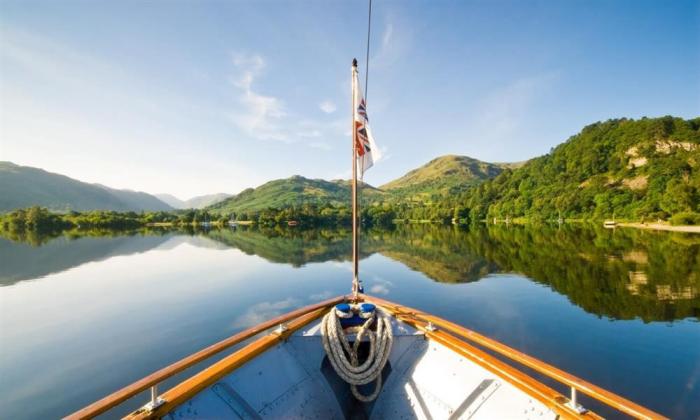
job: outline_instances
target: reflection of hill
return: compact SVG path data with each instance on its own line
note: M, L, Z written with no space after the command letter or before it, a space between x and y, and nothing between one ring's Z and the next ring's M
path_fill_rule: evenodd
M467 230L431 225L399 226L393 230L367 230L363 232L361 247L362 258L377 252L400 262L438 282L453 283L476 281L493 272L518 272L568 297L571 302L591 313L619 319L670 320L700 316L700 237L687 234L620 229L612 230L577 227L522 226L477 228ZM150 250L173 238L166 246L175 246L183 242L200 247L215 248L234 247L249 255L257 255L271 262L289 264L298 267L310 262L349 261L351 253L351 240L348 230L261 229L242 227L237 229L165 234L153 231L154 236L87 237L79 239L58 238L38 247L0 239L0 286L68 269L87 262ZM35 237L37 245L45 242Z
M136 236L98 237L87 237L76 239L70 239L63 237L52 240L40 247L33 247L25 243L12 242L0 237L0 286L7 286L25 280L42 277L52 273L63 271L88 262L103 260L110 257L144 252L154 248L168 240L169 236Z
M420 256L414 255L409 252L400 252L388 250L381 252L383 255L400 262L415 271L418 271L435 281L446 283L462 283L476 281L497 270L496 266L482 259L465 259L465 264L452 264L448 262L439 262Z
M493 272L518 272L567 296L571 302L592 313L619 319L669 320L700 316L700 238L690 235L619 229L614 231L587 227L566 227L559 229L547 226L478 228L466 230L430 225L400 226L391 231L374 230L364 231L361 246L364 255L379 253L396 260L438 282L454 283L476 281ZM270 230L240 229L234 232L212 231L208 236L238 248L249 254L255 254L272 261L300 266L308 262L349 259L350 253L350 240L347 232L286 229Z
M298 267L310 262L322 262L331 260L342 261L349 260L351 253L351 238L348 232L335 230L268 229L259 229L242 227L235 230L213 230L207 233L207 237L236 248L249 255L257 255L271 262L280 263L287 263Z
M412 269L421 272L435 281L447 283L459 283L476 281L493 272L499 271L498 266L489 262L475 251L473 242L466 239L478 239L473 235L466 235L465 231L456 229L427 225L400 227L393 231L374 231L363 240L363 247L373 250L402 263Z
M380 253L405 264L409 267L426 275L436 281L455 283L478 280L487 274L498 270L497 266L489 263L482 257L475 254L467 244L462 243L464 232L433 226L419 226L392 230L370 230L363 233L360 249L363 258L374 253ZM334 230L270 229L240 228L233 230L213 230L207 233L207 237L239 249L248 255L256 255L275 263L287 263L297 267L310 262L322 262L331 260L348 261L351 257L351 241L350 232Z
M490 244L483 256L499 265L503 270L520 272L537 282L544 283L566 296L574 303L589 312L618 319L670 320L691 317L700 317L700 241L692 236L634 230L614 230L579 228L556 229L547 227L527 228L514 227L489 229Z

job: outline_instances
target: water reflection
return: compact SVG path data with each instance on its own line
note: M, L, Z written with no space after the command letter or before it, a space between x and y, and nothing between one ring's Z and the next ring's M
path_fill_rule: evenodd
M63 236L47 240L41 238L41 247L35 242L14 242L0 237L0 286L7 286L21 281L44 277L49 274L61 272L88 262L100 261L113 256L141 253L157 247L166 242L169 236L139 235L122 235L118 236L84 237Z
M348 291L351 243L348 230L254 229L244 227L233 230L190 231L150 230L131 232L72 232L54 237L0 237L0 405L6 418L58 418L150 373L247 327L284 312ZM484 227L468 230L429 225L363 231L361 268L368 292L433 313L479 332L675 418L698 418L700 355L699 266L700 236L628 230L608 230L578 226L550 227ZM137 397L108 418L117 418L144 402ZM609 318L667 322L618 321L608 323Z
M445 283L460 283L477 281L493 273L519 273L564 295L573 303L590 313L615 319L641 318L645 321L670 321L687 318L700 318L700 235L577 226L554 227L544 226L518 226L463 229L430 225L399 226L392 230L369 230L362 233L361 254L362 258L378 253L397 261L435 281ZM21 238L0 239L0 285L6 285L113 256L142 252L162 246L176 237L198 247L231 247L274 263L281 263L299 267L309 263L349 260L351 245L350 233L344 230L260 229L244 228L207 231L151 231L131 232L130 236L94 237L77 237L73 234L50 239L32 237L29 244Z
M429 225L416 226L400 226L393 230L372 230L365 232L361 245L362 256L379 253L402 263L436 281L446 283L461 283L479 280L492 273L514 272L522 274L537 282L545 284L569 298L571 302L592 313L617 319L632 319L638 317L646 321L669 321L691 317L700 318L700 239L698 235L621 229L613 230L591 227L495 227L470 230ZM350 240L348 232L284 229L240 229L236 231L214 231L208 236L273 262L287 263L298 266L311 262L348 259L350 253Z

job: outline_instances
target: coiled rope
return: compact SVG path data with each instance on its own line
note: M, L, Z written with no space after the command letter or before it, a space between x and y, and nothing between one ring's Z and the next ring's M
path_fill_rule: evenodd
M361 326L352 328L350 332L356 332L355 342L351 346L344 331L334 308L323 318L321 329L324 349L335 371L343 380L351 385L352 394L359 400L365 402L373 401L379 394L382 384L382 371L388 359L393 342L393 335L390 321L384 314L380 315L377 309ZM359 366L358 350L362 339L365 335L369 338L370 346L369 355L363 363ZM367 384L376 381L374 391L369 395L365 396L360 393L356 386ZM376 322L376 332L369 329Z

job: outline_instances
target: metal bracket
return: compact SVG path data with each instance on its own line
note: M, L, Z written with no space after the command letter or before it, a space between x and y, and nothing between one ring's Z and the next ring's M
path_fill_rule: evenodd
M570 389L570 395L571 395L569 403L567 405L574 410L579 414L583 414L589 411L577 402L577 392L576 388L572 387Z
M278 325L278 326L273 332L276 334L280 335L287 331L289 328L287 324L286 323L282 323Z
M579 414L584 414L588 412L589 410L579 404L573 405L572 406L571 402L567 405L569 405L569 407L576 411Z
M158 385L153 385L150 390L151 390L151 401L143 407L147 412L152 412L160 406L166 402L166 400L158 396Z
M148 412L152 412L160 406L166 402L166 400L160 397L157 397L155 401L151 401L144 406L144 409Z

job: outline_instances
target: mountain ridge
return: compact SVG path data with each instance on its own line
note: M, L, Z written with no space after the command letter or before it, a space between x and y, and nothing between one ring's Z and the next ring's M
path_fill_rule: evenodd
M39 205L58 212L100 210L129 211L169 211L173 208L150 194L137 191L115 189L102 185L83 182L64 175L51 172L38 168L20 165L7 161L0 161L0 211L6 212L21 208Z
M401 177L377 188L369 184L362 183L360 191L360 199L363 203L381 201L394 202L398 200L423 196L442 195L457 191L463 191L483 181L497 176L503 169L520 163L491 164L467 156L455 155L438 156L426 164L407 173ZM206 208L216 213L237 212L252 212L274 208L283 208L307 204L322 205L348 205L350 200L350 180L338 180L310 179L297 174L287 178L272 180L253 188L249 188L220 202Z
M465 222L520 217L528 219L555 220L559 218L608 219L616 216L628 220L668 220L676 224L700 224L700 118L686 120L670 116L656 118L614 119L590 124L546 154L523 162L493 164L464 156L452 155L440 156L392 181L362 193L363 202L373 204L362 208L374 214L382 213L383 220L425 220ZM325 204L347 204L349 198L341 199L337 190L338 199L329 200L321 193L311 200L293 194L282 200L271 202L259 201L256 206L248 206L249 211L299 206L304 203ZM258 193L258 189L250 189L246 192L249 203ZM229 210L237 208L232 201ZM348 197L350 192L346 191L341 194Z
M182 200L172 194L163 193L159 194L155 194L154 196L172 207L176 209L201 209L217 203L226 199L232 196L232 194L222 193L205 194L192 197L186 200Z
M449 154L437 157L425 164L408 172L404 175L379 187L381 190L409 194L432 192L445 193L455 192L455 190L463 190L482 181L493 178L499 174L507 167L513 164L495 164L462 155Z
M382 215L383 220L478 220L520 217L551 220L559 218L625 218L629 220L654 220L682 216L681 224L700 223L700 118L686 120L668 116L659 118L615 119L590 124L546 154L524 162L506 163L491 163L460 155L440 156L394 180L380 186L362 185L360 196L364 210ZM95 208L94 201L100 202L103 209L134 210L125 202L151 199L172 210L169 205L148 194L83 183L64 176L0 161L0 211L15 207L38 205L61 211L81 208L71 201L75 186L89 186L86 200ZM296 175L288 178L272 180L253 188L248 188L217 203L204 207L205 211L226 216L242 212L253 214L278 210L305 208L323 219L325 207L335 207L338 220L344 220L350 203L350 181L311 179ZM17 197L8 186L15 173L22 170L45 176L52 176L72 187L60 192L60 200L56 202L56 190L25 180L15 180Z
M264 210L270 208L281 208L293 206L314 205L333 205L337 206L350 204L350 181L343 180L310 179L297 174L287 178L271 180L254 188L248 188L218 203L207 207L206 209L215 213L243 212ZM362 183L362 196L364 200L376 198L385 193L368 184Z

